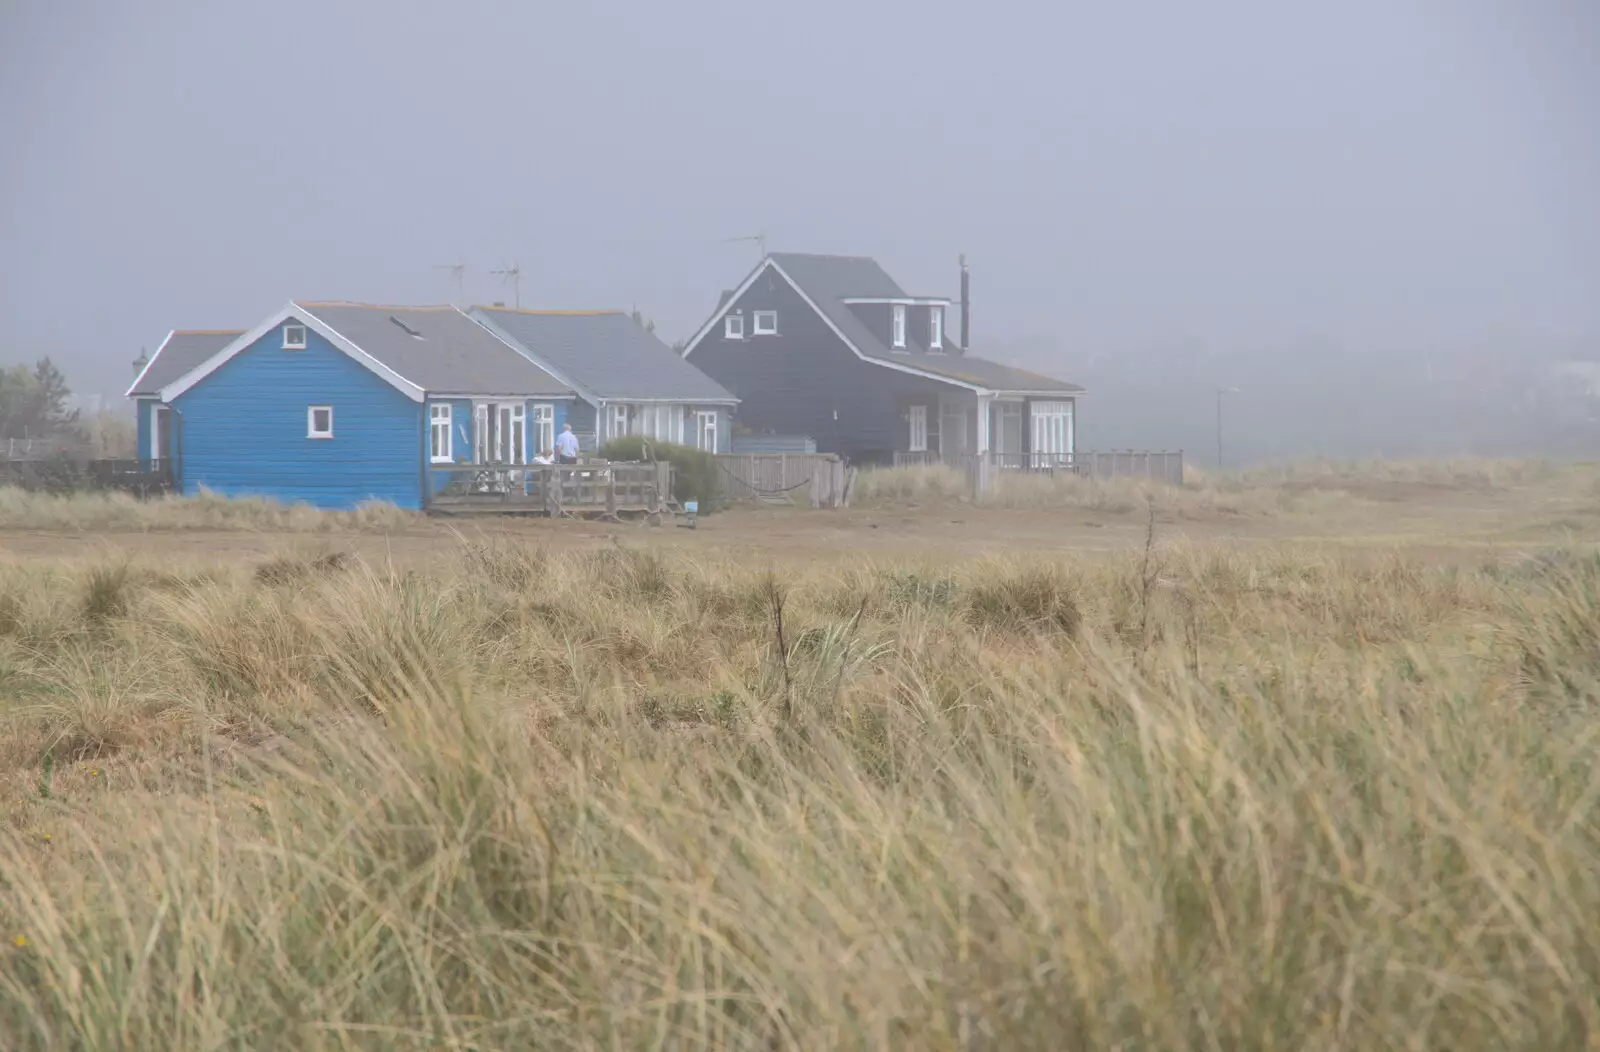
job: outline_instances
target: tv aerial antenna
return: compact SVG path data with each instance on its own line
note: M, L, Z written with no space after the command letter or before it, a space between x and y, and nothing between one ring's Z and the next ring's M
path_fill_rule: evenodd
M747 242L755 242L763 260L767 257L767 236L763 231L752 235L724 239L724 243Z
M449 279L455 287L455 297L453 303L460 304L464 299L464 277L467 267L465 263L434 265L433 269L449 271Z
M511 285L513 289L513 297L514 305L520 309L520 265L514 260L511 264L490 272L492 275L501 277L503 282Z

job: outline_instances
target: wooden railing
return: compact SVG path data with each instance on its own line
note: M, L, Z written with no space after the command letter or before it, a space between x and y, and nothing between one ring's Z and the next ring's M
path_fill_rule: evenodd
M573 514L604 514L613 516L621 512L660 513L670 499L672 484L671 463L594 463L573 465L432 465L428 466L425 506L431 511L452 513L469 512L512 512L554 515Z
M1110 451L1083 451L1067 454L1018 453L942 454L935 452L895 453L894 466L932 466L945 465L974 472L980 463L991 470L1075 474L1098 479L1126 477L1147 478L1179 486L1183 480L1183 451L1114 450Z

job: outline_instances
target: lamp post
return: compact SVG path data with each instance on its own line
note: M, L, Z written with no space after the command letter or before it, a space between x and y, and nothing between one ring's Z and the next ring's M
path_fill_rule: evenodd
M1223 444L1222 433L1223 411L1223 396L1230 393L1235 394L1240 393L1239 388L1235 387L1227 387L1216 390L1216 432L1217 454L1217 465L1219 472L1223 467Z

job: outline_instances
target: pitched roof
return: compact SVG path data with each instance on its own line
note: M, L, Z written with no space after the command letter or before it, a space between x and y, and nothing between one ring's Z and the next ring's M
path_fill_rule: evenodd
M864 357L881 361L891 367L908 369L991 391L1070 394L1083 392L1083 387L974 356L961 350L943 354L916 347L907 352L893 352L879 340L844 300L855 298L896 299L907 298L907 292L872 258L798 253L770 253L766 261L776 265Z
M496 329L498 334L524 349L532 359L580 391L604 400L646 399L709 403L736 403L733 395L621 311L538 311L482 307L471 308L471 314Z
M292 306L310 315L393 372L433 395L571 395L573 390L453 306L404 307L335 302L297 302Z
M158 348L125 394L130 397L158 395L162 387L186 373L225 347L241 334L243 330L173 330Z

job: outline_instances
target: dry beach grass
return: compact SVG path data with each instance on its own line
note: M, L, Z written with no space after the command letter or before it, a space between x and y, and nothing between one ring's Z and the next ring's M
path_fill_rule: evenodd
M1600 564L1590 546L1457 567L1266 546L1240 551L1161 535L1146 548L1102 557L854 558L770 571L747 560L616 543L560 553L519 539L464 539L421 571L309 547L236 568L118 555L67 562L0 561L0 934L0 1031L14 1048L856 1048L1583 1049L1600 1037L1600 836L1594 707L1600 696Z

